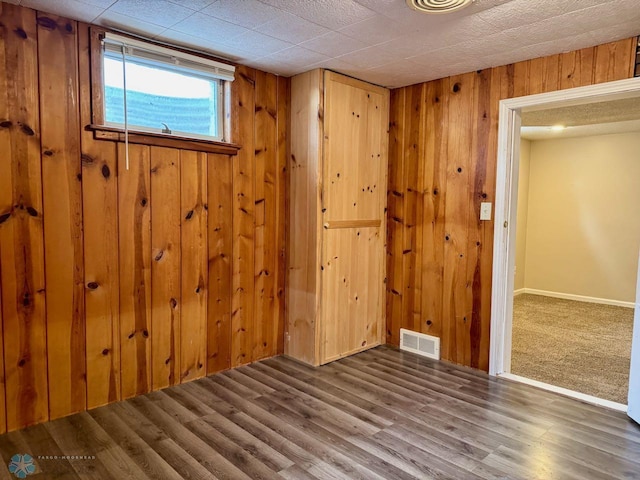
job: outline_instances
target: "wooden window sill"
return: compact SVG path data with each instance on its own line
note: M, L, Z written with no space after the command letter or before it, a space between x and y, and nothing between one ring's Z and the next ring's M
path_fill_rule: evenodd
M129 130L128 135L128 143L173 148L211 153L229 155L236 155L241 146L236 144L208 140L204 140L174 135ZM95 140L103 140L119 142L125 142L125 134L124 129L99 125L87 125L87 130L93 131Z

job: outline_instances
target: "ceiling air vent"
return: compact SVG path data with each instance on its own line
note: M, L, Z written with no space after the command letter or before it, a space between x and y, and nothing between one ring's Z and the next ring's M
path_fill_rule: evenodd
M422 12L435 14L448 13L464 8L472 4L476 0L406 0L408 6L415 10Z

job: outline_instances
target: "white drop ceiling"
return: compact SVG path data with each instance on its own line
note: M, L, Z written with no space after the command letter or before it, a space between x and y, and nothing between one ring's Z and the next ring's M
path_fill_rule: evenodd
M476 0L471 7L446 15L428 15L411 10L402 0L7 0L12 3L84 21L112 27L170 43L201 50L274 73L287 76L319 67L325 67L387 87L398 87L451 75L596 45L640 34L640 6L638 0Z

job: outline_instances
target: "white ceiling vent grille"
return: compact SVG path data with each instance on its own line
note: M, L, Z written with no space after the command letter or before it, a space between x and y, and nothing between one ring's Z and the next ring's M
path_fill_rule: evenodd
M401 329L400 334L400 349L414 353L423 356L438 360L440 359L440 340L439 338L404 329Z
M464 8L472 4L476 0L406 0L407 5L413 9L422 12L435 14L448 13Z

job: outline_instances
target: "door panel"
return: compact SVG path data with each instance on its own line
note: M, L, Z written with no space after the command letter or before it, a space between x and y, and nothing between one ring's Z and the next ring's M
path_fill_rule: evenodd
M384 292L384 255L379 254L383 248L382 230L378 227L346 228L325 229L323 236L323 248L322 279L323 287L320 355L322 364L344 356L379 344L382 325Z
M325 220L370 220L383 218L386 193L385 181L387 164L386 153L387 138L388 92L378 87L357 82L352 79L327 72L327 80L325 90L324 189L323 203Z

